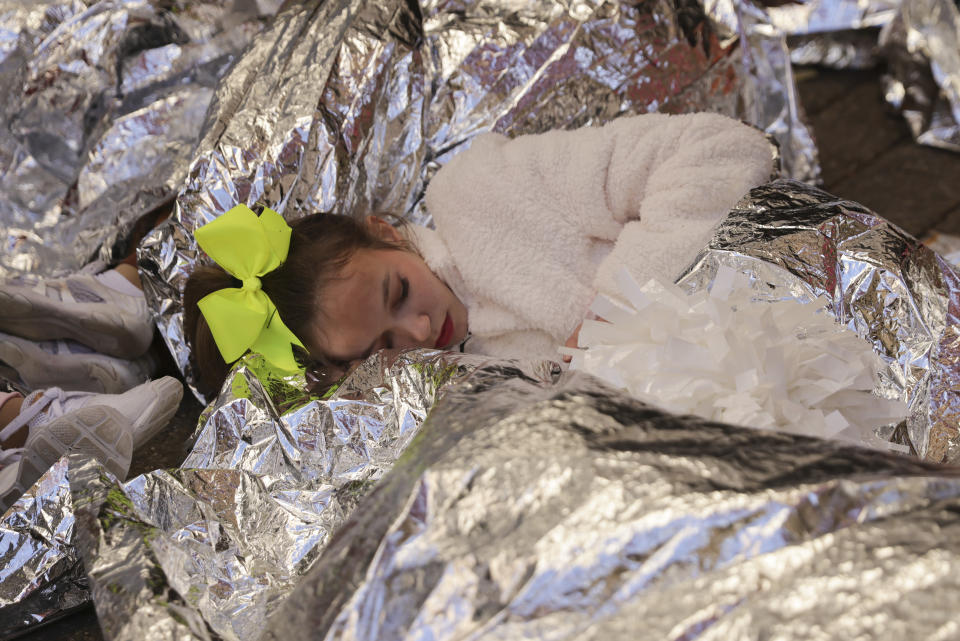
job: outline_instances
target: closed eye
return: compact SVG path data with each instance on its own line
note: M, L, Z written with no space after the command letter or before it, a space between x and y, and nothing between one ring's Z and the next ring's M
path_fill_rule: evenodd
M409 282L407 278L399 277L400 289L396 299L393 305L394 308L398 308L402 306L404 302L408 299L409 293ZM382 347L389 349L393 349L394 345L391 333L389 332L382 337Z

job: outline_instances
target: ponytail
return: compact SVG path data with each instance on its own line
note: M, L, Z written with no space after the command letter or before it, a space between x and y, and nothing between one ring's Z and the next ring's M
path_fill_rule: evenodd
M183 297L184 313L184 331L190 351L190 359L195 375L195 386L207 399L216 396L229 370L229 366L224 360L214 340L206 321L198 306L199 301L209 294L221 289L243 286L241 282L224 271L221 267L214 265L200 265L192 272L186 284Z

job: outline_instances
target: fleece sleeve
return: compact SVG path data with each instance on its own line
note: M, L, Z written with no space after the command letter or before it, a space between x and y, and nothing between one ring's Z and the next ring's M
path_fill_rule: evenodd
M426 192L426 204L470 291L518 317L517 330L544 330L562 344L582 319L596 291L614 294L606 285L620 266L629 267L639 279L689 263L709 236L709 231L745 191L769 177L772 153L761 133L726 117L710 114L683 115L648 114L618 119L604 126L523 136L511 140L496 134L482 135L437 173Z
M632 135L630 118L616 121L607 127L619 139L610 158L605 189L611 212L623 224L612 250L599 266L594 283L596 291L616 295L615 274L626 267L641 284L653 276L669 281L677 278L709 241L715 228L749 189L770 180L773 163L772 147L761 132L738 121L717 114L697 113L670 117L662 122L654 135ZM649 166L642 182L637 180L637 166Z

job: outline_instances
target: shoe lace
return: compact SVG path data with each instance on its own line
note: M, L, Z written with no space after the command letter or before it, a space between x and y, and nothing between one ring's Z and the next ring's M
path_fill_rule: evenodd
M91 395L87 392L65 391L56 387L45 389L39 396L32 398L28 397L29 403L25 402L18 416L13 419L7 426L0 431L0 441L6 440L24 426L30 424L41 412L46 414L46 419L43 423L62 415L68 410L67 405L70 401L76 398Z
M107 269L108 265L106 262L101 259L96 259L83 267L76 272L77 274L88 275L93 275L98 274Z

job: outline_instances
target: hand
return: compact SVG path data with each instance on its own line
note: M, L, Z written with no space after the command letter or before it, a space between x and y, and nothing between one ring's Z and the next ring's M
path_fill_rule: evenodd
M583 323L581 322L575 329L563 346L566 347L576 349L579 347L579 334L582 328ZM593 320L603 322L609 322L603 318L591 313L588 316L587 320ZM564 355L562 359L564 363L568 363L572 361L572 356Z
M578 340L580 331L582 327L582 322L575 329L569 338L565 341L564 347L573 348L578 348ZM562 358L563 362L568 363L571 361L572 357L568 355L564 355Z

